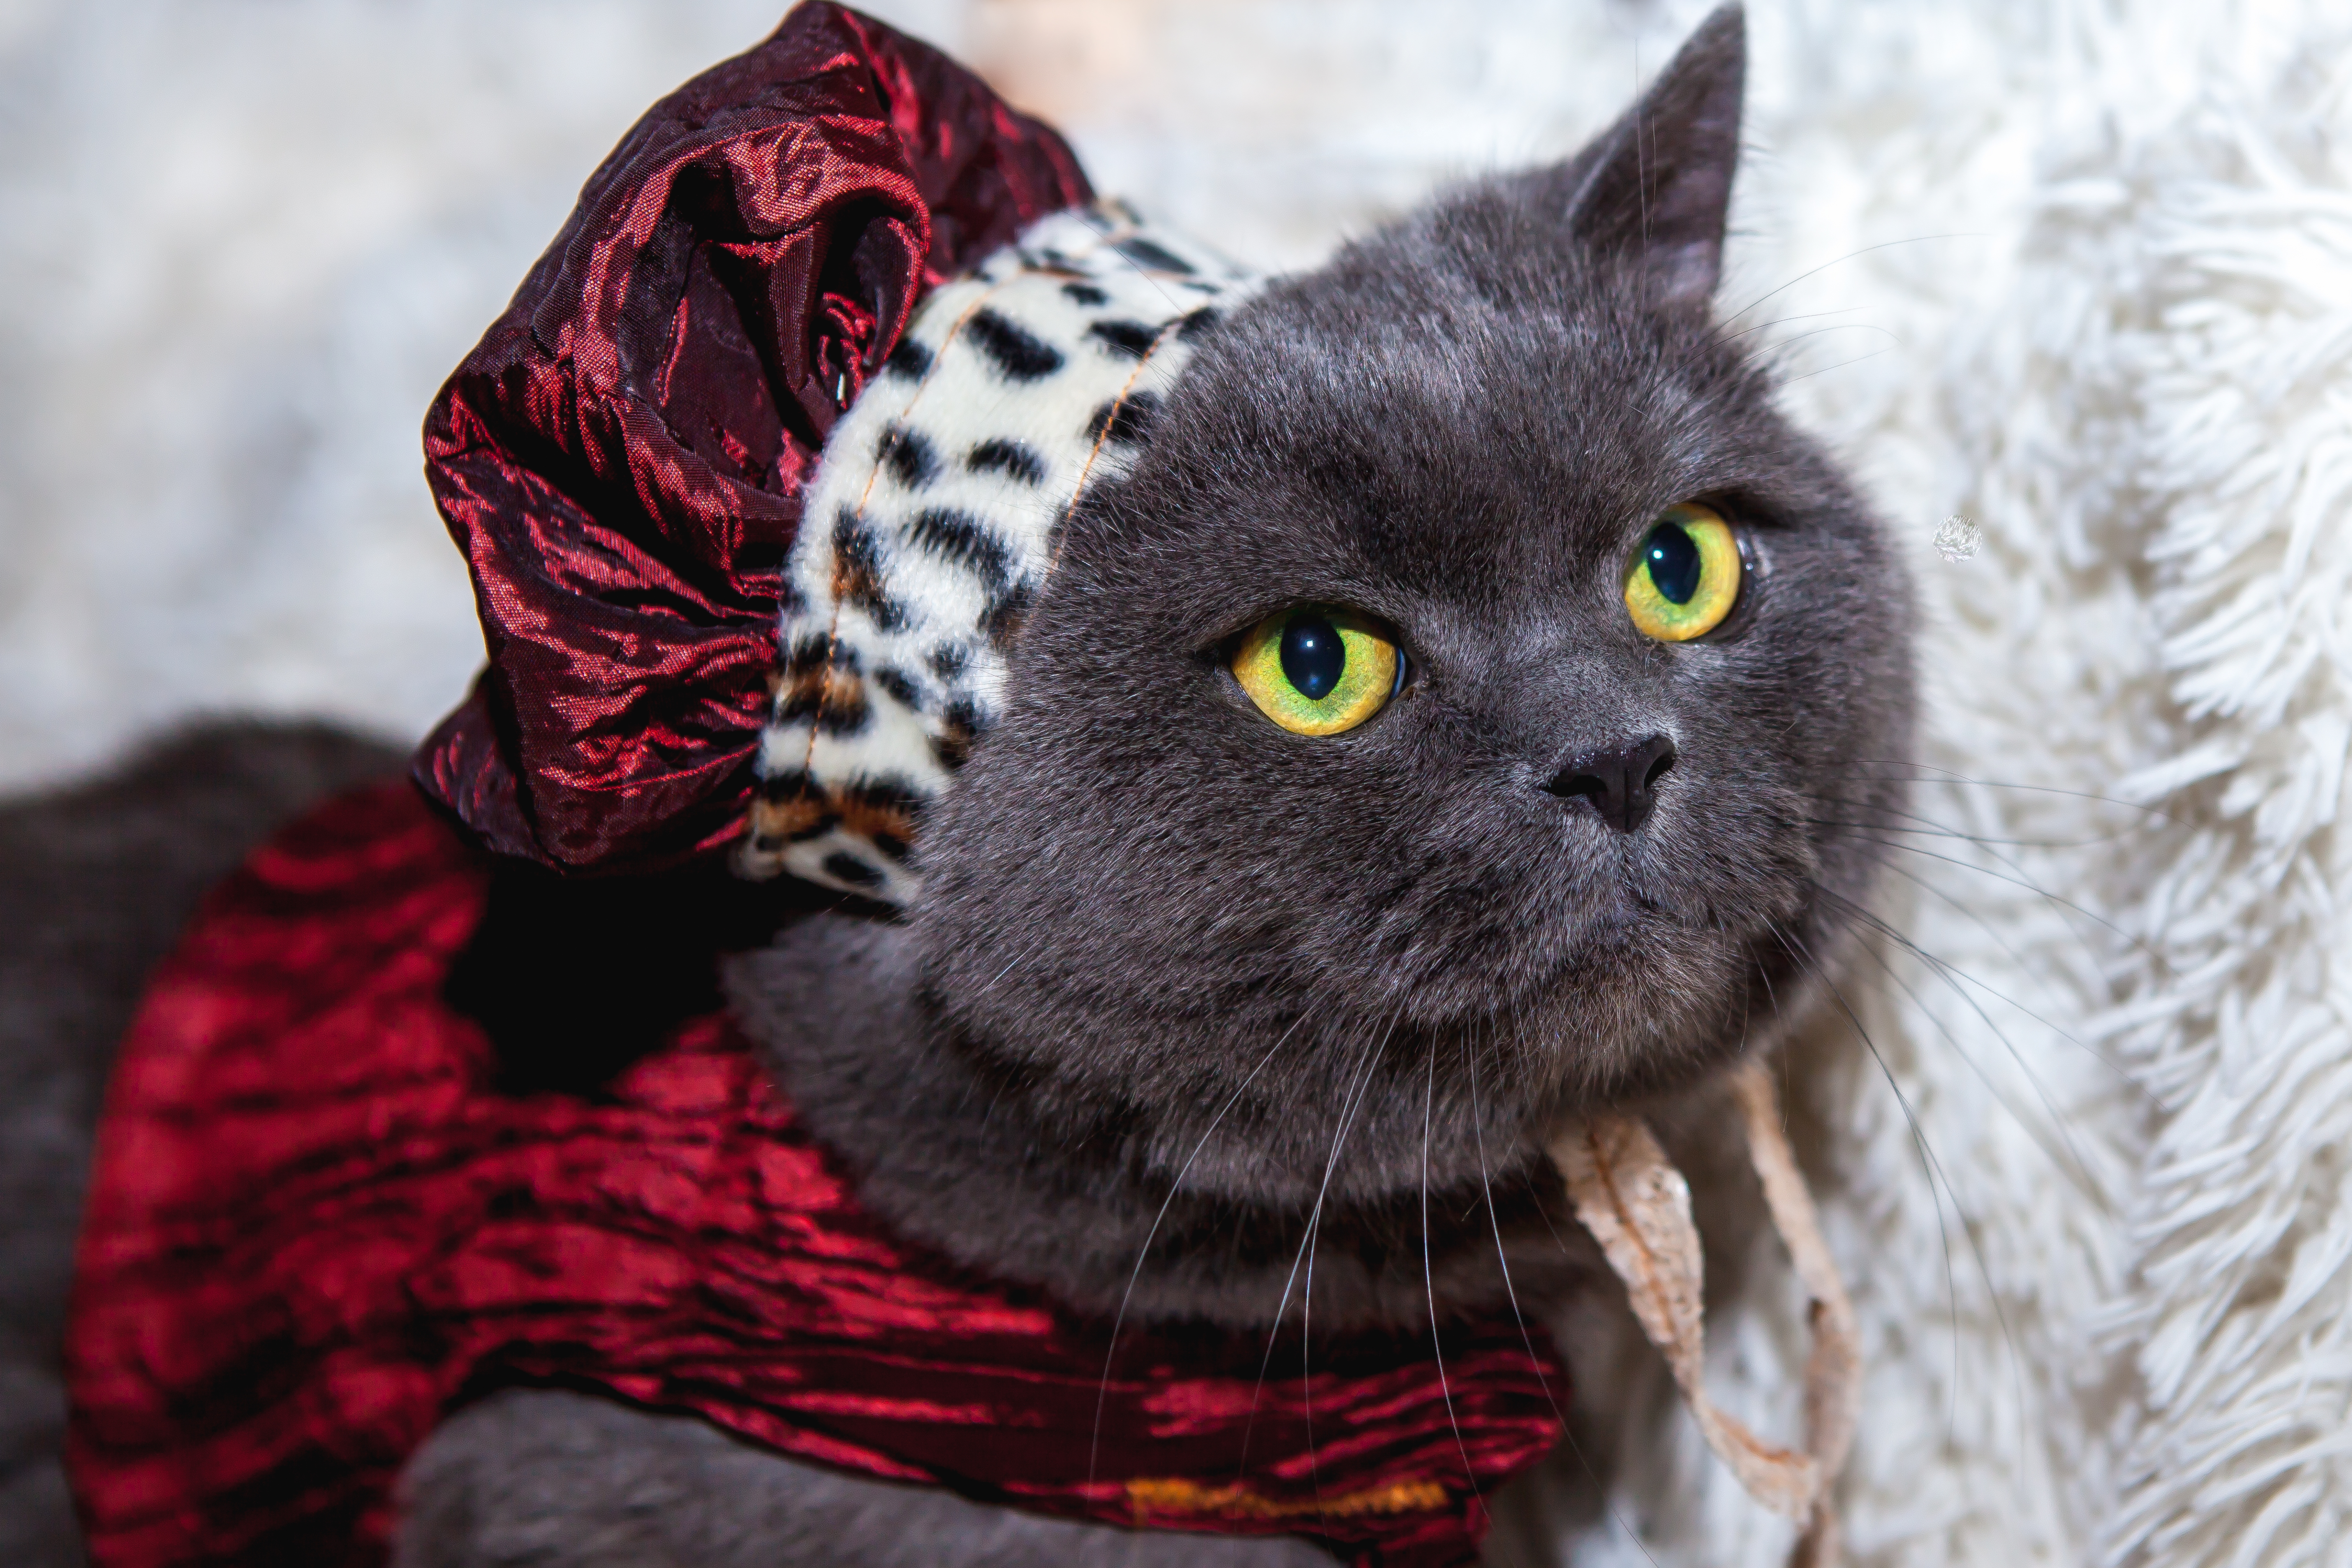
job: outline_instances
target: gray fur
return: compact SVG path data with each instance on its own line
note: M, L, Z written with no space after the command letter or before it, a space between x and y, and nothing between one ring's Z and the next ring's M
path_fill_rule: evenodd
M1769 382L1707 319L1736 134L1741 37L1733 13L1712 20L1630 119L1564 167L1469 187L1243 308L1206 338L1130 476L1079 510L1014 654L1007 710L922 829L923 896L903 926L812 921L732 967L730 990L806 1121L859 1166L863 1199L910 1236L1096 1310L1262 1327L1284 1312L1331 1326L1519 1304L1552 1317L1592 1274L1580 1231L1559 1215L1541 1146L1565 1114L1633 1100L1691 1121L1683 1096L1741 1050L1766 1048L1826 963L1875 862L1837 819L1895 811L1912 707L1909 588L1876 523L1825 455L1777 416ZM1259 717L1223 668L1232 637L1276 608L1337 601L1396 626L1416 672L1390 710L1345 738L1301 741ZM1703 497L1743 526L1754 553L1741 606L1719 632L1672 648L1633 632L1620 598L1622 563L1660 510ZM1544 790L1567 763L1660 731L1680 750L1638 834ZM1312 1298L1291 1268L1313 1232Z
M1246 1540L1133 1531L1062 1521L970 1502L940 1489L876 1482L779 1458L691 1417L652 1414L560 1391L509 1391L471 1406L441 1426L404 1473L409 1505L393 1568L511 1568L559 1563L572 1568L778 1568L784 1564L856 1563L862 1568L1019 1568L1049 1563L1082 1568L1329 1568L1330 1557L1293 1539Z
M1553 1301L1578 1279L1543 1144L1578 1109L1670 1096L1770 1038L1868 885L1875 861L1823 802L1889 810L1897 786L1857 761L1902 755L1911 709L1908 587L1876 524L1827 458L1775 413L1770 385L1676 282L1718 243L1740 81L1737 13L1711 21L1636 112L1679 105L1686 119L1613 131L1566 167L1473 185L1240 308L1203 341L1129 477L1079 509L1013 656L1006 711L922 827L923 894L902 931L802 927L736 971L736 997L809 1123L863 1164L866 1197L905 1232L1090 1306L1244 1325L1310 1310L1316 1324L1425 1322L1424 1241L1443 1312L1500 1305L1506 1286L1480 1192L1492 1188L1521 1298ZM1234 637L1296 603L1339 603L1394 627L1414 667L1403 695L1357 731L1306 740L1267 722L1224 668ZM1717 633L1678 646L1643 637L1621 602L1623 563L1663 509L1702 497L1743 526L1756 556L1740 607ZM1544 789L1570 761L1662 731L1680 748L1639 833ZM1318 1255L1311 1304L1289 1281L1311 1222ZM1650 226L1625 199L1638 145ZM1696 216L1675 171L1713 194Z
M1867 849L1828 819L1899 804L1882 762L1906 754L1912 701L1909 589L1878 527L1827 458L1774 412L1771 385L1708 318L1736 149L1744 53L1738 10L1713 16L1628 118L1565 165L1465 187L1239 310L1206 335L1131 473L1079 509L1013 652L1006 710L922 828L923 897L902 924L823 914L730 965L727 990L806 1121L857 1170L862 1199L912 1238L1093 1310L1259 1329L1311 1308L1316 1324L1402 1323L1507 1304L1506 1280L1530 1315L1591 1317L1593 1262L1547 1173L1544 1137L1579 1109L1638 1100L1687 1124L1691 1090L1739 1052L1769 1047L1871 880ZM447 1420L404 1474L403 1568L502 1563L1266 1563L1322 1560L1295 1543L1232 1543L1055 1522L828 1472L749 1447L701 1423L567 1393L509 1391ZM1294 603L1342 603L1395 627L1413 669L1402 696L1359 731L1310 742L1257 715L1223 667L1234 636ZM1739 610L1706 639L1667 647L1633 632L1619 597L1622 563L1661 509L1703 497L1743 528L1754 562ZM97 1063L161 934L102 984L113 1024L32 1052L48 1128L40 1203L67 1223L78 1196ZM1638 832L1543 789L1569 763L1660 732L1679 749ZM123 886L146 886L137 834L109 842ZM54 1399L14 1450L42 1465L55 1432ZM46 1331L54 1339L63 1230L50 1224ZM184 900L138 911L142 932L177 925ZM1304 1245L1317 1249L1312 1293L1285 1284Z
M150 748L102 779L2 805L0 809L0 1561L15 1568L63 1568L82 1559L58 1455L65 1418L58 1357L73 1251L104 1075L149 972L167 951L203 894L276 826L316 799L365 777L396 774L404 759L386 748L318 726L224 723L202 727Z

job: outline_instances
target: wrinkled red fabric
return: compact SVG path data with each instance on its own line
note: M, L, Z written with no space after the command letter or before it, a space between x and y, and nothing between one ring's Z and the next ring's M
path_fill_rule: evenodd
M762 45L699 76L648 111L586 184L573 215L499 318L440 392L425 428L427 472L437 503L473 574L489 664L473 693L420 750L415 776L491 847L568 872L653 868L721 845L740 829L773 668L782 563L800 519L799 495L835 417L893 345L919 297L1044 216L1088 198L1088 184L1062 140L937 52L844 7L812 0Z
M1315 1536L1360 1564L1469 1563L1486 1523L1480 1496L1551 1446L1565 1379L1548 1342L1509 1320L1416 1338L1283 1344L1202 1331L1109 1331L903 1242L859 1206L841 1166L803 1130L724 1013L688 1020L596 1099L500 1090L491 1042L443 999L443 981L481 915L488 879L482 857L408 787L396 784L344 795L282 832L212 896L145 997L111 1081L79 1256L68 1342L70 1470L98 1568L229 1563L377 1563L384 1555L395 1471L452 1405L505 1384L560 1383L703 1417L770 1449L872 1477L945 1486L979 1500L1125 1525Z

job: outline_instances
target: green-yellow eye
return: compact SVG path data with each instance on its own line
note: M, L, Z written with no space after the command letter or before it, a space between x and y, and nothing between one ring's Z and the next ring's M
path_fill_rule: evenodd
M1279 612L1255 626L1243 638L1231 662L1233 673L1258 709L1276 723L1295 733L1320 736L1339 733L1362 724L1383 708L1398 688L1402 665L1396 646L1354 614L1326 606L1300 606Z
M1701 636L1721 624L1738 600L1743 568L1738 544L1728 524L1711 510L1692 503L1670 508L1649 531L1628 564L1623 597L1635 626L1645 635L1664 641L1684 641Z

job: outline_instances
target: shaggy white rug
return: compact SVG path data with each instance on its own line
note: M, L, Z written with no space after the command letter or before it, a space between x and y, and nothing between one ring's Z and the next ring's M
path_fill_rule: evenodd
M1935 628L1925 644L1930 762L1958 775L2031 789L1947 785L1923 795L1920 815L1979 840L1904 835L1893 922L1957 974L1901 963L1859 1007L1917 1120L1916 1139L1874 1062L1848 1049L1816 1079L1841 1249L1878 1343L1847 1508L1857 1557L1876 1562L2241 1564L2352 1562L2352 1216L2344 1139L2352 1129L2347 846L2336 829L2352 719L2352 16L2339 5L2250 3L1790 10L1767 26L1750 277L1767 286L1839 249L1945 232L1833 267L1811 298L1895 332L1894 353L1793 384L1790 403L1853 457L1896 519L1960 514L1982 526L1984 552L1963 564L1921 556ZM1738 1561L1720 1525L1693 1561ZM1788 1377L1759 1352L1759 1382Z
M1927 782L1890 856L1885 937L1796 1054L1797 1126L1869 1342L1864 1424L1843 1497L1852 1560L1867 1564L2291 1564L2352 1562L2352 1017L2345 976L2352 857L2336 830L2352 724L2352 26L2339 0L1990 0L1964 8L1843 0L1756 0L1750 142L1726 303L1790 369L1789 405L1848 457L1916 556L1927 606ZM425 400L558 223L573 187L644 102L763 29L774 3L326 1L310 5L13 0L0 12L0 780L52 776L171 714L221 704L329 711L414 735L458 692L477 649L462 576L424 500L414 434ZM935 0L874 7L961 51L1072 132L1097 180L1264 264L1299 263L1451 173L1562 153L1618 109L1705 6L1527 0L1443 8L1394 0ZM1534 1499L1513 1551L1591 1564L1776 1564L1787 1532L1740 1497L1655 1389L1616 1436L1626 1468L1595 1523ZM1793 1432L1802 1341L1784 1267L1769 1237L1710 1322L1717 1396L1764 1431Z

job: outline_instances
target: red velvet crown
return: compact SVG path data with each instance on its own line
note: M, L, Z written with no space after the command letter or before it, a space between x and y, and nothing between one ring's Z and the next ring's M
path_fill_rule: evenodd
M590 179L569 222L436 400L425 426L428 481L474 577L489 664L470 696L425 742L414 764L417 781L491 848L571 872L655 868L724 845L740 831L774 670L782 563L801 519L801 495L835 420L884 359L924 292L1005 244L1032 221L1090 197L1087 178L1056 132L1005 106L977 78L938 53L842 6L810 0L761 45L699 76L652 108Z

